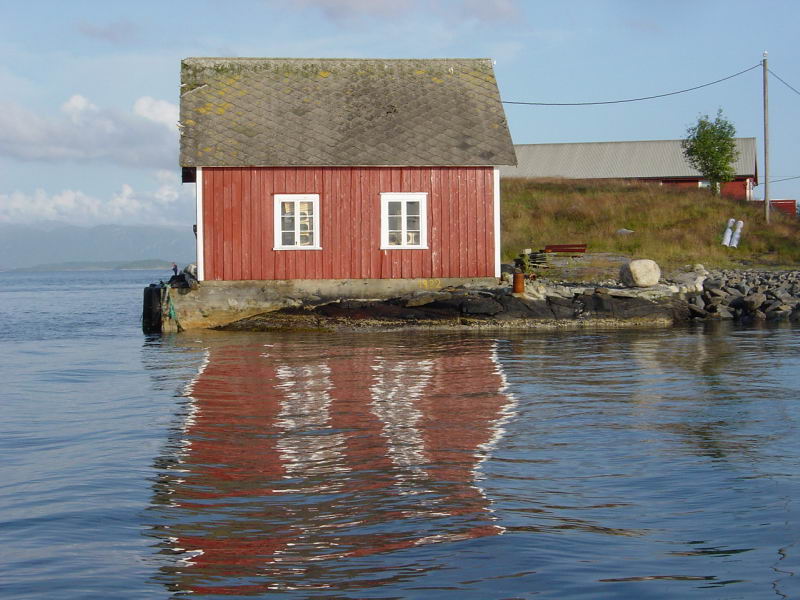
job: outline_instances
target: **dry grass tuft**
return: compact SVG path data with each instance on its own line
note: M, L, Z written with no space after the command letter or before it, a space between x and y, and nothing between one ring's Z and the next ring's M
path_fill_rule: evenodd
M524 248L540 249L549 244L587 243L589 252L603 252L627 255L632 258L651 258L666 268L698 262L715 267L795 267L800 261L800 219L772 211L770 225L766 227L762 205L713 196L706 190L686 190L622 181L608 181L504 179L501 184L503 260L508 262ZM739 249L724 248L720 243L728 218L742 219L745 223ZM621 228L635 232L627 235L617 233Z

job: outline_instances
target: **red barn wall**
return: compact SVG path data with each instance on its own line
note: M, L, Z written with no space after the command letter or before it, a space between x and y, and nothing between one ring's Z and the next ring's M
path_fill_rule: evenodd
M733 181L722 183L721 188L721 195L726 197L743 200L747 200L747 179L737 179Z
M747 200L748 178L738 178L732 181L721 184L721 195L730 198L743 200ZM652 179L647 181L658 181L665 186L690 189L697 189L700 178L686 178L682 179Z
M490 277L495 275L493 167L451 167L341 168L204 167L202 171L204 280L356 279ZM380 196L381 192L428 192L428 250L380 250ZM280 193L314 193L320 196L320 238L322 250L274 250L273 195Z

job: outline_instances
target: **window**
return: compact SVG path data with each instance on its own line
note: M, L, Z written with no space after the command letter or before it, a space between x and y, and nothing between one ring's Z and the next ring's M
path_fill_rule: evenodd
M274 218L275 250L298 250L321 249L319 237L319 194L274 194Z
M381 193L381 249L427 249L427 193Z

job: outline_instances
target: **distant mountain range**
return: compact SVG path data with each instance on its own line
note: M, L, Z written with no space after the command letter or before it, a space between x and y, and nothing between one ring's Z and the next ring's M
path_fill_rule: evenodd
M58 270L62 268L66 270L93 268L142 268L135 265L140 261L148 261L147 265L177 262L181 268L195 259L195 238L190 226L179 228L158 226L110 225L87 227L55 224L23 225L0 224L0 270L37 267Z

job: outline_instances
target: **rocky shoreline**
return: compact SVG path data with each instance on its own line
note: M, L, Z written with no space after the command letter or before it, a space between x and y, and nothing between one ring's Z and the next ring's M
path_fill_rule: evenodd
M722 270L709 272L702 282L702 289L688 298L691 316L695 319L721 319L749 323L760 320L773 321L800 321L800 271L786 271L774 272L751 270L743 271Z
M490 288L451 287L433 291L419 291L388 300L344 300L316 305L296 306L258 315L232 323L222 328L226 330L259 331L281 329L304 330L471 329L479 328L552 329L572 329L592 327L661 327L701 320L730 320L745 323L756 321L800 320L800 271L759 271L707 270L701 265L694 265L664 278L656 285L645 287L631 287L613 279L590 284L540 279L527 281L524 293L513 293L508 281Z

